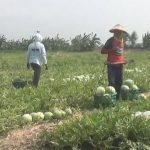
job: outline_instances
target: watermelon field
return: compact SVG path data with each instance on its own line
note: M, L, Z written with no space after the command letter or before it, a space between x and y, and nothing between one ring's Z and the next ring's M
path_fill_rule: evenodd
M104 63L106 58L105 55L101 55L99 51L92 52L74 53L68 52L47 53L48 65L48 71L43 66L42 70L40 83L38 88L31 87L31 84L33 71L26 68L26 52L22 51L2 51L0 54L0 136L0 149L7 149L1 141L5 137L13 130L22 130L27 127L33 127L39 125L47 125L55 124L55 127L51 130L43 130L38 136L35 142L31 142L29 147L25 149L54 150L150 150L150 118L134 117L134 113L139 112L150 111L150 98L134 100L120 100L115 102L115 105L104 108L103 107L95 108L94 104L94 93L98 86L106 87L108 85L107 78L107 69ZM124 67L124 80L132 79L139 89L140 93L148 93L150 90L150 52L145 50L127 50L125 54L126 59L128 62ZM23 88L16 88L12 85L12 81L19 78L28 81L28 84ZM38 111L42 114L39 118L25 121L23 117L24 114L35 115ZM44 118L45 112L51 112L51 114L47 114L47 118ZM17 150L24 150L20 146ZM11 149L17 149L16 147L10 148Z

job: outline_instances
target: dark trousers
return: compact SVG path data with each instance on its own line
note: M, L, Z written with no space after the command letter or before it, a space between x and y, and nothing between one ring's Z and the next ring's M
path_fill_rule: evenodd
M32 82L33 86L37 87L39 82L41 70L41 66L37 64L33 63L31 63L31 66L34 71L33 79Z
M117 99L119 99L121 90L121 86L123 81L123 65L122 64L116 65L112 65L108 64L107 66L108 70L108 78L109 86L113 86L115 89L117 93Z

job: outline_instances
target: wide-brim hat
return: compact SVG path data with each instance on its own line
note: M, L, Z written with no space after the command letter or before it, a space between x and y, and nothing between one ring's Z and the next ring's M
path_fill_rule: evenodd
M117 31L123 32L126 33L128 32L126 30L122 25L118 24L116 25L111 29L109 30L112 34L113 33Z

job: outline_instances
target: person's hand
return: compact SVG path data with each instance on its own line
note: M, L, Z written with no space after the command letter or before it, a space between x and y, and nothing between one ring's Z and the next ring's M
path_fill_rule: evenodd
M48 70L48 67L46 63L45 66L45 70Z
M27 69L30 69L30 65L31 64L27 63Z

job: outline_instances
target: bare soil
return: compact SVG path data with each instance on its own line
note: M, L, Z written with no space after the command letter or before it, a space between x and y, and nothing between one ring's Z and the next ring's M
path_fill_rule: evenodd
M21 129L16 129L8 132L6 136L5 137L1 137L0 142L0 150L31 150L33 146L34 145L35 145L38 139L38 137L42 131L46 131L45 130L50 132L59 124L53 123L43 123L45 124L41 124L32 126L27 126Z

